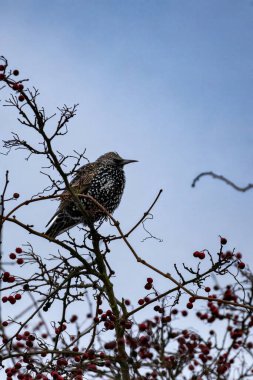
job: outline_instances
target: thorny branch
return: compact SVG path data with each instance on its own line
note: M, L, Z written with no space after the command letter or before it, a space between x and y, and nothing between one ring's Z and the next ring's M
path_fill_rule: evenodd
M0 345L1 353L0 362L8 380L17 375L19 380L48 379L65 380L100 379L133 380L198 380L202 379L209 380L236 378L244 379L253 378L252 365L245 357L253 359L251 338L252 329L253 274L245 267L241 254L223 250L227 240L220 237L220 248L218 254L212 254L207 250L193 252L198 264L183 263L181 270L179 263L175 263L175 275L167 272L165 259L165 269L161 269L142 258L129 239L134 231L141 226L150 215L161 194L161 189L152 203L128 232L124 233L119 222L95 199L87 195L74 193L69 178L75 173L85 156L85 151L68 155L53 149L53 141L68 133L68 123L76 115L77 105L58 108L59 117L53 128L47 124L57 118L57 113L47 116L44 108L38 105L39 90L26 88L27 80L17 80L18 70L9 70L7 60L2 56L0 66L1 90L8 88L13 92L5 104L18 110L18 120L23 128L29 127L38 135L37 147L20 137L22 132L12 134L12 139L4 141L4 146L8 151L25 148L29 156L42 157L45 162L43 172L50 184L43 190L39 189L37 194L13 207L11 203L18 199L18 194L11 196L7 195L9 177L7 173L1 200L1 227L10 223L37 238L52 243L43 256L29 243L6 256L0 267L0 287L2 295L2 303L14 308L24 302L22 311L4 313L5 320L0 320L1 338ZM110 221L117 232L116 236L101 236L99 226L88 223L88 227L80 230L81 242L68 233L68 240L53 239L36 229L33 225L22 220L22 209L28 206L38 208L42 202L61 198L64 188L68 191L86 221L88 216L81 200L85 198L94 203ZM159 277L158 281L149 276L144 287L146 294L136 302L119 296L114 278L117 274L112 267L109 253L114 248L114 241L122 241L137 261ZM225 326L222 341L213 329L207 338L189 329L177 329L172 326L176 318L184 318L201 300L204 307L197 310L196 317L201 321L209 324L222 322ZM208 175L221 180L240 191L247 191L253 184L242 189L222 176L207 171L194 179L193 187L202 176ZM144 309L149 310L152 304L156 315L139 323L136 320ZM233 281L222 289L217 284L219 278ZM212 290L207 284L211 275L215 275L215 285ZM159 291L161 279L165 280L166 290ZM5 266L10 262L14 264L8 272ZM26 299L32 300L32 304L28 309ZM186 298L186 307L181 308ZM59 178L55 180L55 170ZM155 237L148 231L150 238ZM7 361L9 368L4 367Z

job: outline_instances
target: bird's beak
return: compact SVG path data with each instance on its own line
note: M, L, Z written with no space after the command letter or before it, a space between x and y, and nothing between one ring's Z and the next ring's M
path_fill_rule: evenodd
M137 162L139 161L135 160L122 159L121 161L121 165L124 166L124 165L136 162Z

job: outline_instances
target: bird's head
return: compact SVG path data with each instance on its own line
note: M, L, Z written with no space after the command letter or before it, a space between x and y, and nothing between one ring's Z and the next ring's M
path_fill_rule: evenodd
M122 167L127 164L135 162L139 162L136 160L123 159L122 156L121 158L117 152L109 152L99 157L97 160L98 161L102 163L104 162L106 164L114 166Z

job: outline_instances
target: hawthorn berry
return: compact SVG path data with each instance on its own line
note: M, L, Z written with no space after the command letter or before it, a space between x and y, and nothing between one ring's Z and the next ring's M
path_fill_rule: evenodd
M16 301L17 300L20 300L22 298L21 294L17 293L15 296Z
M126 299L125 301L125 305L128 306L131 304L130 300Z
M24 259L22 258L18 258L16 262L18 263L16 264L22 265L24 263Z
M19 95L18 99L21 103L22 102L25 100L25 97L22 95Z
M87 365L87 370L90 371L96 372L97 371L97 367L96 364L91 363Z
M13 74L14 76L18 76L19 74L19 70L15 69L14 71L13 69Z
M13 196L13 198L18 199L20 196L20 194L18 193L14 193Z
M186 306L187 306L188 309L192 309L193 307L193 303L189 302L188 302Z
M245 263L243 262L239 262L238 265L239 270L240 269L244 269L245 267Z
M73 323L77 321L78 317L77 315L72 315L72 316L70 320L71 323Z
M2 302L5 303L8 301L8 297L7 296L3 296L5 297L2 297Z
M139 299L138 302L139 305L143 305L144 303L144 299Z
M226 245L227 243L227 239L223 237L220 237L220 241L221 245Z
M4 65L0 65L0 71L4 71L5 70L5 66Z
M5 75L2 73L0 73L0 80L4 80L5 79Z
M144 323L142 323L138 325L140 331L145 331L147 327L148 326Z
M116 348L117 345L115 341L113 341L105 343L104 348L110 350Z
M16 299L12 296L10 296L9 295L8 300L11 304L15 304L16 303Z
M205 287L205 292L207 292L207 293L211 291L211 288L209 287Z
M12 86L12 88L14 91L18 91L19 89L19 84L18 83L14 83Z
M11 253L9 256L11 260L15 260L16 258L16 254L15 253Z
M15 252L19 254L23 252L21 247L17 247L15 250Z
M147 290L150 290L152 287L152 283L148 283L143 287Z

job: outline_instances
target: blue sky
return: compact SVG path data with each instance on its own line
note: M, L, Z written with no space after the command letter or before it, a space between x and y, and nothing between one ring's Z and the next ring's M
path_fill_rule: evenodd
M211 170L225 175L242 186L252 181L253 63L252 34L253 30L253 6L251 1L228 0L136 1L55 1L31 1L1 3L0 53L8 58L11 67L19 69L41 92L40 102L50 114L63 104L80 103L78 113L72 122L69 135L59 141L57 148L66 153L87 148L87 157L92 161L107 151L117 151L126 158L138 159L140 163L126 167L127 185L122 202L115 215L126 229L135 223L152 201L160 188L165 190L154 212L155 220L147 225L155 235L162 238L164 242L151 241L139 242L146 234L141 230L133 236L132 240L142 257L164 270L172 270L174 261L192 263L192 251L207 248L214 252L218 250L218 234L228 237L230 249L241 250L247 261L252 264L252 192L241 194L218 182L207 178L202 180L194 190L190 186L193 178L202 171ZM23 200L47 186L46 178L39 174L41 161L24 161L22 152L15 152L7 157L1 156L2 180L5 168L9 168L11 177L10 192L19 191ZM139 268L125 248L118 247L110 256L111 264L120 273L115 281L120 292L124 292L129 283L129 272L133 277L131 293L145 282L146 270ZM19 214L21 218L36 225L41 232L57 206L56 202L50 202L39 210L30 208ZM11 131L17 131L33 141L34 137L22 130L15 120L15 112L2 107L0 114L0 136L7 139ZM6 231L6 251L13 249L11 237L14 233L19 243L29 240L40 250L49 246L11 226Z

